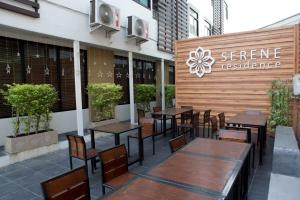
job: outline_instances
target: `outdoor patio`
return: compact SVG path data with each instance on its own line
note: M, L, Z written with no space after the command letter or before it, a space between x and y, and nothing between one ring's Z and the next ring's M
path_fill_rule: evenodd
M68 149L64 150L61 150L42 156L11 165L0 169L0 200L17 199L29 200L38 199L43 199L42 191L40 186L40 182L44 181L68 171L69 167ZM251 178L249 186L249 190L248 199L253 200L267 200L270 174L272 166L272 153L274 140L272 137L268 137L267 142L267 146L264 157L264 163L262 166L258 166L258 153L256 150L256 158L254 174L251 174ZM171 154L168 142L171 137L169 133L166 137L161 136L156 139L156 154L152 156L152 145L151 140L145 140L144 146L145 154L143 165L135 164L131 166L128 171L139 174L143 174L155 166L168 158ZM98 162L97 167L95 174L91 174L89 165L89 175L91 195L92 199L101 199L102 195L101 186L101 170ZM96 147L103 150L114 146L114 137L110 135L96 139ZM137 152L137 141L131 141L131 152ZM82 166L85 162L74 159L74 167ZM122 134L120 143L126 143L127 134ZM255 141L255 135L253 135L253 141Z

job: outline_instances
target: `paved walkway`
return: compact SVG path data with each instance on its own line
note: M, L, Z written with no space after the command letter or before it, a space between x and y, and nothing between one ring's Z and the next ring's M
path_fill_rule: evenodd
M40 186L40 182L46 180L69 170L68 149L64 150L61 150L42 156L11 165L4 168L0 168L0 200L32 200L43 199ZM267 154L265 157L265 164L261 167L257 167L254 175L254 179L251 186L250 184L249 199L252 200L266 200L267 198L269 178L271 169L273 143L273 139L268 139ZM142 167L137 164L130 167L130 170L134 172L139 172L146 171L166 159L170 154L168 140L171 138L162 136L157 138L156 145L156 155L152 156L152 143L151 139L145 141L145 160ZM102 196L101 185L101 178L100 180L101 173L99 168L93 176L90 172L90 165L89 168L89 173L92 199L98 199ZM105 149L113 146L114 142L114 138L112 136L96 139L96 145L98 148ZM131 142L131 152L134 154L137 150L137 142L133 139ZM81 166L84 162L74 159L74 167ZM121 143L125 143L126 139L126 135L121 135Z

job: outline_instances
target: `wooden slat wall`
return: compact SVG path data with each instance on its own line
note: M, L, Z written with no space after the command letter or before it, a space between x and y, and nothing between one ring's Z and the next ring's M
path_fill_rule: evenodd
M248 32L237 33L183 40L177 41L175 49L176 61L176 106L190 105L199 110L212 109L213 113L225 112L226 116L232 116L237 112L249 109L259 109L268 115L270 103L267 92L271 85L271 81L276 79L287 80L291 80L294 73L300 69L299 52L297 52L295 44L299 44L299 33L297 38L295 33L300 29L298 25L275 29L267 29ZM221 64L226 64L221 59L221 52L228 51L237 51L253 49L260 49L262 48L281 48L281 67L276 69L261 70L261 69L237 71L230 70L226 71L221 69ZM212 68L212 73L200 78L189 73L186 63L190 51L196 50L199 46L212 51L212 55L216 61Z

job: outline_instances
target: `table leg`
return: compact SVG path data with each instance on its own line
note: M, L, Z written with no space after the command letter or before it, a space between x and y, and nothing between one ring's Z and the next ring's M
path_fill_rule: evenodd
M139 140L138 138L139 142L139 161L140 165L144 164L142 163L144 159L144 151L143 144L142 133L141 126L138 130L138 134Z
M264 135L263 131L264 133L263 127L259 127L258 131L259 131L260 140L259 144L260 142L259 147L260 145L259 149L260 147L259 152L259 164L262 165L263 148L264 145L262 144L264 143L263 138L264 138L263 133Z
M264 139L264 144L263 142L264 145L264 149L266 147L266 143L267 137L266 138L267 134L267 122L264 127L263 133Z
M173 120L172 127L172 136L174 139L177 131L176 130L176 116L172 116L172 122Z
M121 145L120 144L120 135L119 134L115 134L115 146Z
M95 139L94 130L92 129L90 129L91 143L91 147L94 148L95 148Z
M166 135L166 115L163 115L163 131L165 137Z

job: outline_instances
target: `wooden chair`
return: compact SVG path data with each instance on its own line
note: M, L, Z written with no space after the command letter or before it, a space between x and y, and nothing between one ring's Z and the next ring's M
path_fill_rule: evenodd
M129 173L128 168L128 161L126 148L124 144L99 152L99 156L101 161L102 169L102 190L103 196L105 193L105 188L110 188L108 189L114 190L123 185L135 177L133 174Z
M218 114L219 120L219 129L225 129L225 113L223 112Z
M211 138L215 137L217 139L218 137L218 133L219 135L218 130L218 121L216 116L212 116L211 118L210 116L211 128Z
M210 120L211 114L210 116L211 110L205 110L203 116L202 120L201 118L200 121L200 126L203 127L203 137L205 137L205 132L206 124L208 124L208 138L209 136L209 131L211 119Z
M195 112L191 111L190 113L186 115L184 119L181 120L185 122L182 124L178 125L178 131L179 135L183 134L186 135L189 131L191 139L192 138L196 137L195 136L195 130L199 128L199 118L200 112ZM198 131L196 132L197 134L198 132ZM198 134L196 135L199 136Z
M143 127L141 128L142 134L142 140L144 140L148 138L152 138L153 152L153 156L155 153L155 136L157 136L155 125L155 120L152 118L141 118L140 121L140 125ZM132 138L139 139L138 134L134 133L136 134L131 134L127 136L128 151L128 155L130 158L130 138Z
M73 135L67 135L67 137L69 145L69 155L70 169L73 169L73 166L72 159L75 158L79 159L84 161L86 166L88 166L87 162L89 161L87 160L91 160L91 163L92 173L94 173L94 169L96 169L96 160L97 154L99 150L94 149L92 148L88 149L86 148L86 144L83 136Z
M141 118L145 118L145 111L141 109L137 109L138 117L138 124L140 124L140 120Z
M42 190L44 195L44 199L49 200L54 200L71 199L90 200L90 191L88 174L86 165L82 167L78 168L46 181L41 183Z
M181 135L173 139L169 140L169 144L171 151L171 153L173 153L177 151L183 147L187 144L186 137L185 139L184 135Z
M160 130L161 128L160 132L161 131L160 133L164 132L163 131L163 116L161 115L155 114L155 113L160 112L162 111L162 107L156 106L158 107L153 107L153 111L154 113L152 113L152 118L154 118L156 124L156 128L158 127L157 125L157 121L160 121ZM167 116L166 119L167 120L171 120L171 126L172 128L172 123L175 123L172 120L172 118Z

